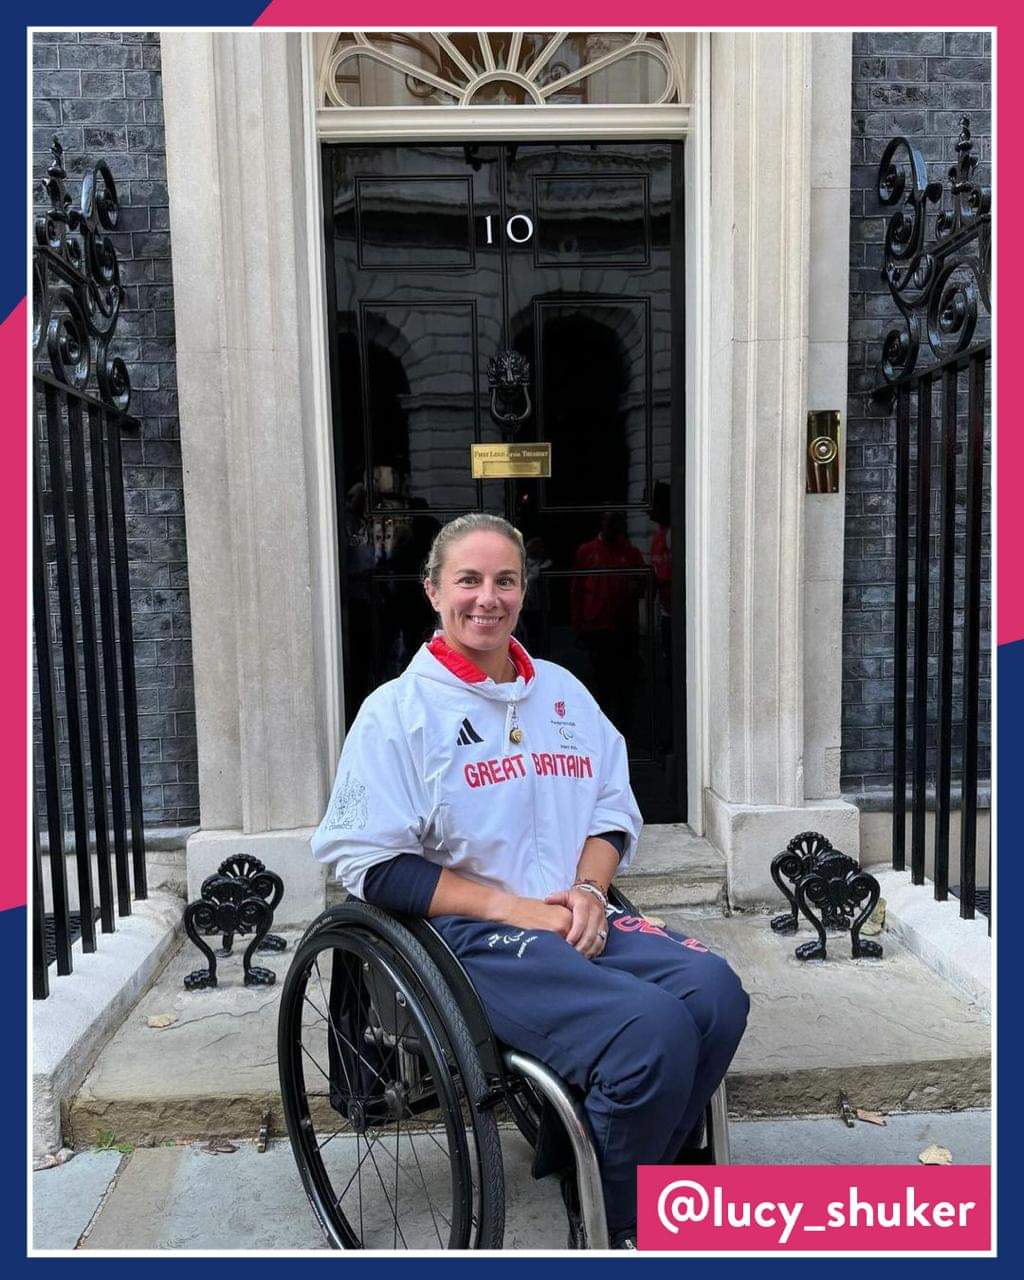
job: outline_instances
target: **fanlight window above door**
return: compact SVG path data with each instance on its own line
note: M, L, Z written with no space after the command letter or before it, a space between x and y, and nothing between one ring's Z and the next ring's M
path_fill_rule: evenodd
M342 32L337 35L320 64L319 103L322 108L554 105L659 105L680 103L680 77L676 62L662 35L655 32Z

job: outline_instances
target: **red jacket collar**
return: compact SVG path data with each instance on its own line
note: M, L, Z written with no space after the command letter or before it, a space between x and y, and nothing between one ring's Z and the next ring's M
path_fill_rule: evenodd
M427 649L439 662L460 679L467 683L474 684L484 682L488 677L478 666L449 646L442 633L438 633L427 645ZM528 683L534 676L534 668L528 653L515 638L511 636L509 644L509 656L516 673Z

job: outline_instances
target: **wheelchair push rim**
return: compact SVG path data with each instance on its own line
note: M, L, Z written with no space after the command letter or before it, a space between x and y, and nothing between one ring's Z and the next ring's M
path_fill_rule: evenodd
M430 990L434 977L375 932L350 925L315 931L299 947L283 989L279 1031L279 1061L286 1124L305 1190L331 1245L344 1249L456 1249L490 1247L494 1228L485 1190L494 1177L487 1167L488 1135L480 1133L494 1118L478 1114L464 1080L465 1061L461 1062ZM342 995L331 998L332 974L341 982Z

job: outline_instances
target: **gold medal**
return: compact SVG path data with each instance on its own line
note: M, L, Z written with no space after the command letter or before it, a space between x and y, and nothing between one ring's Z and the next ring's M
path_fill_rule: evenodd
M511 711L511 717L512 725L509 736L512 743L517 745L522 742L524 735L518 723L518 714L516 705L512 702ZM512 669L514 679L518 679L518 672L510 657L507 657L506 660Z

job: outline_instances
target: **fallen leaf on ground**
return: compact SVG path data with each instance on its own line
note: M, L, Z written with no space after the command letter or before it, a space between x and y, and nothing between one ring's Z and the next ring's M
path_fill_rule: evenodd
M931 1144L918 1155L918 1161L923 1164L934 1165L944 1165L953 1163L953 1158L949 1149L941 1147L936 1144Z
M211 1138L200 1150L207 1153L214 1154L222 1153L227 1154L236 1152L238 1149L237 1145L225 1139Z
M177 1015L168 1013L149 1015L146 1021L146 1025L151 1028L158 1029L163 1029L172 1025L177 1021Z
M880 899L871 913L861 930L861 936L874 936L879 934L883 931L885 923L886 903L884 899Z
M666 927L666 923L664 919L651 914L643 913L643 919L649 923L657 927L662 928Z
M875 1125L886 1126L887 1122L886 1118L879 1113L862 1109L863 1108L856 1108L856 1117L861 1120Z

